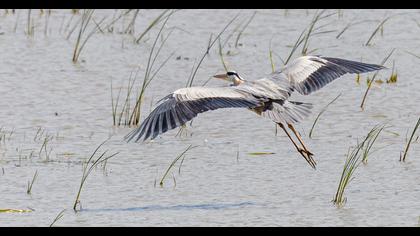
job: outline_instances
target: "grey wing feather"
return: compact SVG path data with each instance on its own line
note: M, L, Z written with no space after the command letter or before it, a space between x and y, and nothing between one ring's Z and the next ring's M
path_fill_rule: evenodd
M191 87L193 88L185 88L177 90L172 94L165 97L161 102L149 115L142 123L139 127L130 132L125 138L128 142L134 138L137 143L143 136L143 141L149 138L153 139L158 135L174 128L181 126L195 117L200 113L221 108L252 108L260 105L263 100L255 97L245 91L247 89L239 89L231 87L211 88Z
M295 89L300 93L306 95L318 90L334 80L347 73L363 73L383 69L384 67L379 65L363 63L349 60L329 57L308 56L304 56L298 58L286 66L277 76L281 74L286 77L293 87Z

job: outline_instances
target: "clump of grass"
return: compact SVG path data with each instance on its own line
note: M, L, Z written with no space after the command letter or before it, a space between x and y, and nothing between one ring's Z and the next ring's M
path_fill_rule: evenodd
M49 226L50 227L52 227L58 220L62 218L66 209L62 209L64 210L60 211L53 221Z
M36 179L38 174L37 175L37 171L36 171L32 179L32 181L28 181L27 188L27 194L31 194L32 188L34 183Z
M92 30L88 33L84 39L82 39L85 32L91 20L93 20L94 9L85 9L82 14L81 19L79 32L75 45L73 52L73 58L72 60L75 64L78 60L79 56L87 42L93 34L97 32L100 27L101 23L105 20L105 17L100 20L98 24L95 21L95 25Z
M364 107L364 106L367 96L372 84L376 77L379 72L379 71L380 70L376 71L372 78L369 82L366 90L364 95L360 106L363 111ZM386 62L391 56L395 50L395 49L396 48L392 49L390 53L384 58L380 65L383 66Z
M168 168L162 177L159 184L160 184L161 188L163 186L163 182L170 170L176 163L179 159L185 155L188 151L194 148L198 147L199 146L195 146L189 145L184 151L175 158L169 166ZM180 168L179 171L180 173Z
M115 126L119 126L123 125L126 126L130 124L128 122L129 118L131 109L130 104L130 102L134 85L134 83L137 77L137 75L133 77L133 73L131 73L128 81L127 90L126 96L121 108L120 109L120 105L119 101L122 87L119 88L118 94L115 100L114 99L113 92L114 90L113 85L111 80L111 104L113 121L113 125ZM123 121L123 117L125 117L125 120ZM120 110L118 113L118 109Z
M406 157L410 146L417 130L420 125L420 118L419 118L414 128L409 140L406 145L406 147L403 153L405 153L401 156L400 154L400 161L406 162L405 161Z
M346 188L350 182L354 177L352 177L355 171L359 166L361 164L365 154L366 154L366 158L372 146L380 132L384 128L377 128L380 126L375 126L368 134L362 142L356 145L353 149L349 148L346 160L344 164L343 170L341 176L337 191L332 201L337 207L342 207L346 203L347 199L344 195Z
M347 199L344 195L345 190L352 178L351 178L354 172L360 164L360 157L359 153L361 149L362 145L360 144L350 152L350 149L349 149L342 173L337 191L333 200L332 200L335 205L339 207L343 206L347 200Z
M317 122L322 114L327 110L328 106L329 106L337 100L341 95L341 93L338 95L322 109L319 113L314 121L314 122L310 130L309 134L309 138L312 138L313 130Z
M362 147L362 162L366 165L368 161L368 157L372 147L380 134L384 129L385 127L385 125L379 126L380 125L376 126L368 133L366 140L366 144Z
M94 159L95 155L97 152L108 140L106 140L100 144L95 150L84 165L83 166L83 172L80 184L75 200L73 207L73 210L76 211L77 205L80 205L80 209L81 209L81 205L80 198L81 192L86 181L91 172L96 166L120 153L118 152L114 153L108 156L105 156L107 152L107 150L102 153L95 161Z
M139 121L140 121L141 109L142 104L146 90L157 74L169 60L173 56L175 52L171 53L153 73L152 72L155 63L157 58L170 35L174 29L171 30L168 34L163 40L160 46L157 50L155 54L154 54L157 42L162 33L162 31L167 22L168 22L169 18L175 11L172 11L166 18L159 31L156 37L151 50L149 56L142 84L140 90L140 92L138 96L134 107L128 120L128 124L133 126L138 125Z

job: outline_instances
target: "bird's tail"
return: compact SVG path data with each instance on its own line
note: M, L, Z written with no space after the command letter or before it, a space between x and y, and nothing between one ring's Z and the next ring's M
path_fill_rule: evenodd
M286 101L283 106L285 109L285 115L288 120L287 124L288 123L296 123L300 122L309 116L311 112L311 110L313 106L311 103L307 103L291 101Z
M311 112L313 105L309 103L298 102L292 101L286 101L281 105L277 103L273 103L273 107L271 110L267 110L262 113L263 116L268 118L277 123L287 123L292 124L300 122L309 116Z

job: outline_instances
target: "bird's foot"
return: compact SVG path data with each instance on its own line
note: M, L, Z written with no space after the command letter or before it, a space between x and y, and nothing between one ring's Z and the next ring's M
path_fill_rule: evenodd
M306 149L304 149L303 152L304 152L310 156L311 156L315 155L313 153Z
M300 148L298 148L298 151L305 159L312 168L316 169L316 163L314 159L313 158L313 153L312 153L307 150Z

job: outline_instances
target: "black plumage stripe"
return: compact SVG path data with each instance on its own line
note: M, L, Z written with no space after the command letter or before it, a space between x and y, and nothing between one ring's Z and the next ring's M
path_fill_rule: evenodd
M364 63L353 61L337 58L325 57L321 57L324 59L328 61L341 66L349 70L348 73L363 73L376 70L384 69L385 67L380 65Z

